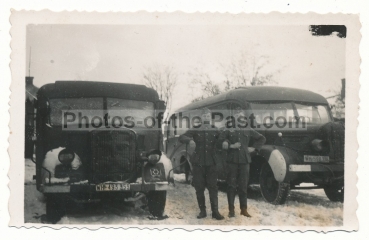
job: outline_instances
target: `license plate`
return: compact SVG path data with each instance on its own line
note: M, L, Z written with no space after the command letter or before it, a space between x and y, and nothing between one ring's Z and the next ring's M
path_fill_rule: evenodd
M126 183L104 183L96 185L96 191L119 191L130 190L130 184Z
M304 155L304 162L316 163L320 162L325 163L329 163L329 156L316 156L308 155Z

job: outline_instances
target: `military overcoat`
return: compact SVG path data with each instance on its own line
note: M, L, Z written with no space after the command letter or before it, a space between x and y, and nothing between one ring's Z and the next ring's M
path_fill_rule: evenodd
M227 151L227 162L232 163L236 163L240 164L247 163L251 163L251 157L248 149L249 145L251 139L253 139L253 143L252 147L259 150L266 141L265 137L257 132L253 128L241 129L228 129L224 128L221 132L218 138L217 142L217 146L221 146L224 141L228 142L230 146L230 144L234 144L240 141L241 145L240 149L235 149L229 148Z
M209 127L211 128L191 129L179 137L179 142L187 144L192 140L196 143L196 148L192 155L190 159L191 164L206 166L216 165L215 151L217 140L219 136L219 130L214 127Z

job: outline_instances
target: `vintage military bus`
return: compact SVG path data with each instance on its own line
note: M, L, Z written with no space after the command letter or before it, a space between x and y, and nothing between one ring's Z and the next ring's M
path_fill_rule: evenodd
M170 175L171 164L169 160L161 157L162 143L162 132L160 127L153 127L156 117L165 111L165 103L160 100L156 91L143 85L81 81L58 81L42 86L37 93L36 116L36 177L37 189L46 196L46 215L49 222L56 223L65 214L67 203L75 201L82 202L92 202L96 200L113 199L119 199L123 202L125 198L133 197L137 192L146 194L149 211L156 217L161 217L165 208L166 196ZM143 124L144 117L147 127Z
M266 201L275 204L284 204L291 189L302 189L323 188L328 198L332 201L343 201L344 195L344 158L345 130L343 124L334 122L327 100L321 95L305 90L281 87L261 87L243 87L187 105L175 111L171 116L175 124L170 124L165 128L164 137L165 152L172 162L176 173L186 173L186 180L190 175L191 164L189 163L190 155L187 150L187 146L178 141L178 136L189 129L180 125L186 115L189 119L197 110L206 107L215 112L232 117L234 109L240 108L245 110L250 126L253 119L254 129L265 136L267 140L259 154L253 154L250 173L250 184L259 184L262 195ZM218 158L219 180L225 180L225 169L224 160L226 156L223 150L217 150L216 157ZM225 122L214 119L220 114L215 114L213 120L217 128L225 127Z

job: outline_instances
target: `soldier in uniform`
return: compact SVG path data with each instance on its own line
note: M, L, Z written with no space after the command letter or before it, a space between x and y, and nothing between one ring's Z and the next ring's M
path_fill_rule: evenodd
M247 127L243 128L238 127L234 128L224 128L218 139L218 145L222 145L222 147L228 151L226 163L227 161L227 196L229 208L229 217L235 217L235 209L234 204L237 187L238 187L238 192L241 212L240 214L247 217L252 217L247 211L247 190L249 178L249 174L251 159L249 148L249 141L253 138L253 145L250 150L258 151L266 141L265 137L254 130L247 123ZM246 120L243 110L240 108L236 108L234 114L234 119L238 119L242 116Z
M218 197L217 178L218 176L216 167L214 147L215 147L219 132L216 128L211 126L211 111L205 107L202 111L201 121L199 118L194 118L194 127L179 137L179 142L189 144L189 151L191 148L193 152L190 160L193 168L193 185L196 191L198 205L200 209L200 213L197 217L198 219L207 217L204 192L206 187L209 192L212 214L212 218L219 220L225 219L218 211Z

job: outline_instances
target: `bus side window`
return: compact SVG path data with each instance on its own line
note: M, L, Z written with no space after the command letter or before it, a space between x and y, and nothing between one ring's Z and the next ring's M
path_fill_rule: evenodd
M245 113L247 117L251 115L252 113L252 111L249 103L246 103Z
M234 113L235 115L235 109L241 109L245 112L243 113L246 113L246 109L239 104L237 103L232 103L231 106L232 111L231 109L233 115Z
M178 123L178 114L175 114L174 125L174 135L175 135L179 134L177 133Z
M180 116L178 113L176 123L176 135L181 135L185 133L190 129L191 121L190 117L188 112L182 112Z
M247 102L246 104L245 113L248 121L250 120L250 116L253 115L253 117L255 117L255 113L254 112L252 108L251 110L251 106L250 103Z
M173 116L174 114L168 119L167 128L167 137L175 136L174 135L173 120Z
M178 114L172 114L169 120L170 122L168 123L169 135L169 136L173 136L177 135L178 121Z
M168 121L170 120L168 119L164 126L165 126L165 132L164 133L167 138L170 136L170 131L171 127Z

